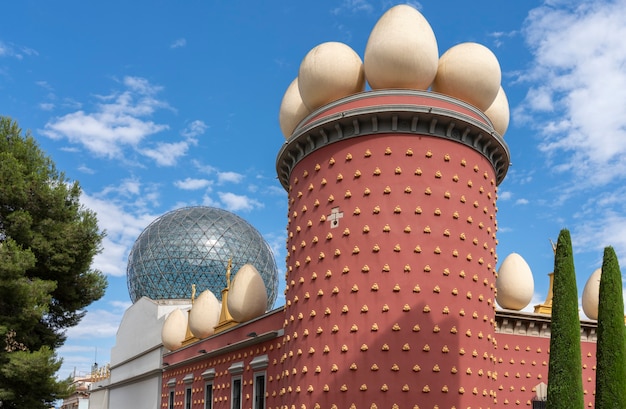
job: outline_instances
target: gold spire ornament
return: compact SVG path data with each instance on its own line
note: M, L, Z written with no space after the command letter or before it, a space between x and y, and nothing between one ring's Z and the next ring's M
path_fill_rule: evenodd
M552 307L553 289L554 273L552 272L548 274L549 278L549 288L548 293L544 302L545 303L539 304L534 306L534 313L542 314L551 315ZM555 257L556 253L557 246L550 238L549 240Z
M218 325L214 327L215 333L218 333L235 326L240 323L233 319L228 309L228 293L230 288L231 282L232 256L228 262L226 273L226 287L222 291L222 301L220 317Z

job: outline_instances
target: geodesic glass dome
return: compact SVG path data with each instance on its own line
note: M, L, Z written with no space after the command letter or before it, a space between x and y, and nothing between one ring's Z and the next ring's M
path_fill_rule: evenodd
M262 277L268 292L268 309L271 309L277 296L278 272L273 254L269 246L257 230L242 218L225 210L209 207L200 206L184 208L169 212L152 222L139 236L130 252L127 270L127 282L130 297L133 303L143 296L156 300L163 299L183 299L191 297L192 284L196 284L197 294L207 289L211 290L216 297L221 301L221 291L226 287L226 269L230 258L232 258L232 280L243 265L249 262L257 269Z

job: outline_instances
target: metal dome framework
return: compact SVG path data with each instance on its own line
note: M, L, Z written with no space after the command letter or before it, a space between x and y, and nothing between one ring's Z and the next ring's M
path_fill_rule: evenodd
M203 206L183 208L166 213L151 223L139 236L130 252L127 270L127 283L130 297L133 303L143 296L156 300L163 299L178 299L191 298L191 287L194 283L199 293L208 289L221 301L221 290L226 287L226 268L231 257L233 277L244 264L250 263L258 270L265 284L268 294L268 309L272 308L277 296L278 282L278 272L274 256L269 246L258 231L242 218L225 210Z

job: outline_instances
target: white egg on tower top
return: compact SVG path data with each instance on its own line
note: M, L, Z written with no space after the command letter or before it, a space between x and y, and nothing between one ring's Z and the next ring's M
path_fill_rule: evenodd
M351 48L345 44L338 42L327 42L314 47L304 58L300 66L298 76L298 86L303 103L308 109L313 110L341 98L363 91L365 84L362 61L358 54Z
M496 131L501 137L505 134L509 124L510 118L509 104L505 93L502 87L500 87L496 97L493 102L484 112L486 116L490 119Z
M291 82L291 83L284 94L279 111L279 122L281 130L285 138L289 138L297 126L310 112L310 111L303 103L298 86L298 77Z
M470 42L458 44L446 51L439 60L437 74L432 85L433 91L454 97L471 104L484 111L491 106L497 95L501 84L501 70L498 60L491 50L480 44Z
M372 89L382 89L386 88L426 90L435 78L438 64L438 47L434 33L430 25L420 12L408 5L399 5L390 9L378 20L369 37L364 56L364 65L366 78Z

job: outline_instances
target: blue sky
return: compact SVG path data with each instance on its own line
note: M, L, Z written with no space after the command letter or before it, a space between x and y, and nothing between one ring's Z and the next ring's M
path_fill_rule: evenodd
M312 47L329 40L347 43L362 57L370 31L382 13L396 2L359 0L302 2L172 1L47 2L26 0L4 4L0 38L0 115L10 116L31 132L61 170L84 187L83 204L97 212L101 227L107 231L103 251L93 264L110 278L106 297L90 306L82 323L68 331L68 340L59 353L64 359L61 377L74 370L88 371L97 351L98 363L106 363L122 313L130 304L125 277L127 255L138 234L156 217L178 207L205 204L232 210L252 223L272 245L283 276L287 197L275 178L275 157L284 140L278 125L278 111L284 91L297 74L301 60ZM626 45L626 1L431 1L411 2L428 19L436 35L440 54L459 42L473 41L489 46L499 60L513 118L505 136L514 163L499 191L499 258L515 251L524 257L533 271L535 282L534 304L544 300L554 257L548 239L556 240L561 227L571 229L580 294L590 274L600 266L603 246L614 245L623 265L626 261Z

